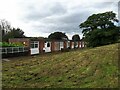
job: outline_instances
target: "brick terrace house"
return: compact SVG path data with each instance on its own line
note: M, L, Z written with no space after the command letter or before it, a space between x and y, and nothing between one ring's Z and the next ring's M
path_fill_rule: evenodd
M9 43L20 43L24 44L25 47L29 47L30 51L30 55L32 55L46 52L50 52L61 51L63 49L68 49L66 48L72 49L77 48L81 48L85 47L84 42L83 41L79 41L65 40L53 40L41 38L11 38L13 39L9 39Z

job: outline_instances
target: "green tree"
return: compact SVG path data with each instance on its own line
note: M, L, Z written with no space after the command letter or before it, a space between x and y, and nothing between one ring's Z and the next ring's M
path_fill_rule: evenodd
M116 21L118 24L118 19L116 18L116 14L111 11L109 12L102 13L96 14L92 14L94 15L89 16L87 20L79 25L79 27L83 29L82 31L84 38L85 42L86 40L87 46L94 47L108 44L115 43L117 41L118 41L120 31L119 33L119 26L118 28L115 24Z
M1 19L0 22L0 30L2 34L3 38L11 29L11 26L9 22L3 19Z
M80 41L80 36L77 34L76 34L72 36L72 40L74 41L74 48L76 48L77 42L78 41Z
M14 27L13 29L11 29L8 33L4 35L2 39L4 39L2 40L7 42L9 38L21 38L25 37L24 32L19 28L15 29Z
M55 33L51 33L48 37L49 39L60 40L68 40L68 38L65 33L59 32L53 32Z
M75 41L80 41L80 36L77 34L76 34L72 36L72 40Z

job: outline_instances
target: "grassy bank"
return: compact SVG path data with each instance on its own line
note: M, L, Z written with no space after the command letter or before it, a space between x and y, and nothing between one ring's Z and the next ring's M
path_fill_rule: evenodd
M67 52L56 54L51 54L32 56L25 57L9 58L10 61L3 61L3 71L2 69L3 75L3 87L15 87L19 88L28 87L46 88L72 88L85 88L112 87L118 87L118 44L112 44L114 45L109 45L95 48L91 49L79 50Z

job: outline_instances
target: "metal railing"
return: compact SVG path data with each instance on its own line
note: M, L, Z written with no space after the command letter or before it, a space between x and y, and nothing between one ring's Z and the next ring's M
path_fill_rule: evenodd
M5 54L12 53L16 53L25 52L29 51L29 48L27 47L0 47L0 53Z

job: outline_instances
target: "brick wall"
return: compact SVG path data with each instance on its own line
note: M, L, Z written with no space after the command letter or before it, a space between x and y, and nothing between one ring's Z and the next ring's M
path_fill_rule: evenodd
M43 48L45 47L44 44L45 43L44 40L39 40L39 52L42 53L43 53Z
M55 50L55 41L53 41L55 40L51 41L51 52L54 52Z
M16 38L12 39L9 39L9 43L17 43L15 44L20 43L21 43L25 45L26 47L30 47L30 39L24 38Z
M60 50L60 45L57 45L61 43L59 42L63 42L64 45L63 46L64 49L68 48L67 47L68 41L57 41L53 40L49 42L51 42L51 52L58 51ZM9 39L9 43L23 43L25 46L30 48L30 44L31 40L27 38L15 38L13 39ZM39 43L39 52L42 53L43 53L43 49L45 46L45 40L40 39L39 41L38 39ZM85 43L83 41L79 41L77 42L78 44L78 48L82 48L85 46L83 44ZM72 46L74 49L74 41L70 41L70 46L72 50ZM58 43L57 44L57 42L58 42Z
M67 47L67 41L64 41L64 49L68 48Z

